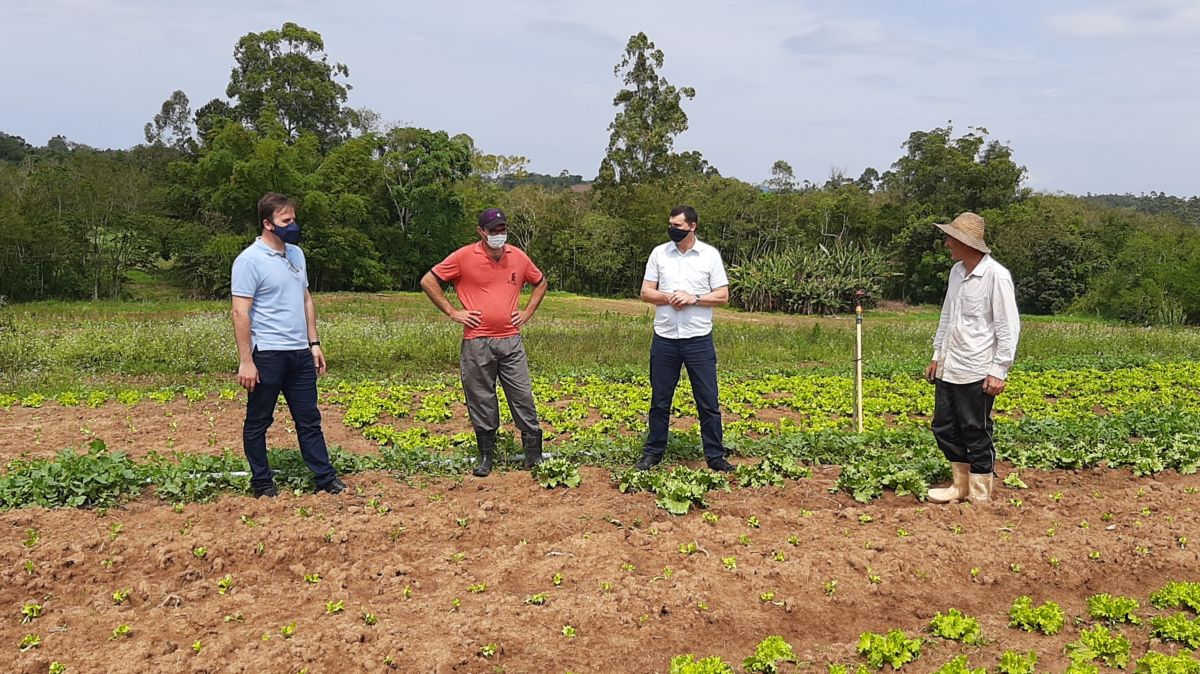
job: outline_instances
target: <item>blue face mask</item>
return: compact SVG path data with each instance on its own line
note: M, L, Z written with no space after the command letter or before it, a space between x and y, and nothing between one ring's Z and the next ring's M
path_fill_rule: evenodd
M288 225L284 226L275 225L273 233L285 243L294 245L298 243L300 239L300 227L298 223L294 221Z

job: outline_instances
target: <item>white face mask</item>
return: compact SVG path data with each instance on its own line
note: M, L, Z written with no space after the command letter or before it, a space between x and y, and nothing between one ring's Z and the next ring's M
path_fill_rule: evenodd
M500 249L505 245L507 238L507 234L505 233L492 235L487 236L487 245L494 249Z

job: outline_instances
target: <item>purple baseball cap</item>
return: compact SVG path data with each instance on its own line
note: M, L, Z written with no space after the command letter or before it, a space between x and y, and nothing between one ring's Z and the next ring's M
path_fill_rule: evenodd
M503 211L497 208L489 208L482 211L479 216L478 223L479 227L487 230L491 230L501 225L507 225L506 217Z

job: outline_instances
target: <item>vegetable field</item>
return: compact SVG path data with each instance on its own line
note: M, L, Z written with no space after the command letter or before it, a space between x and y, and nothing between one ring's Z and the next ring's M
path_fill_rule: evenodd
M924 502L925 490L950 474L927 429L933 389L918 378L936 316L899 310L868 318L867 433L852 434L849 321L731 313L717 316L726 440L739 469L726 477L703 470L689 389L680 386L668 462L645 475L627 470L639 454L649 394L644 368L650 318L638 304L552 296L526 334L551 461L533 473L507 469L481 481L466 475L474 447L454 369L458 336L408 296L319 298L332 375L320 384L325 431L350 490L339 496L313 495L283 405L268 440L285 490L278 499L250 499L239 442L245 394L231 384L232 342L215 305L6 306L0 316L8 340L0 346L0 524L0 646L11 671L784 672L1198 672L1200 637L1200 477L1200 365L1189 358L1198 336L1187 330L1150 331L1098 323L1030 320L1008 390L997 402L998 486L993 504L937 506ZM161 346L183 322L201 339L174 351ZM128 346L88 363L109 342ZM514 455L520 444L509 433L501 448Z

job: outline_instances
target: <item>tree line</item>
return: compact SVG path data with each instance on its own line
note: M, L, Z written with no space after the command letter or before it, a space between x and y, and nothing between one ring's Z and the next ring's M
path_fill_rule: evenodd
M846 310L858 289L867 291L868 301L940 302L949 265L934 224L969 209L985 216L993 254L1014 272L1022 312L1044 314L1076 310L1150 325L1200 322L1200 200L1159 195L1040 195L1022 186L1026 173L1008 145L992 140L984 127L957 132L951 124L908 134L894 163L882 172L868 166L856 178L835 172L823 181L798 180L787 160L776 161L763 185L724 176L697 151L676 151L675 138L689 127L684 105L698 94L694 88L673 86L662 74L665 56L643 32L631 37L613 69L619 85L607 151L592 181L564 171L557 175L531 174L525 157L488 154L467 134L386 124L376 111L348 107L349 67L330 60L319 32L288 22L279 29L244 35L233 48L234 65L225 94L194 109L184 91L173 92L144 126L145 142L129 149L99 150L58 135L37 148L16 135L0 135L0 295L8 300L121 297L132 272L141 271L172 282L196 296L227 296L231 261L258 231L253 204L267 190L296 198L314 290L416 289L420 276L450 250L474 238L474 213L496 204L508 213L511 242L529 251L558 290L625 297L637 292L647 252L664 239L666 212L679 203L690 203L701 213L700 237L720 248L730 269L734 303L745 308L815 313Z

